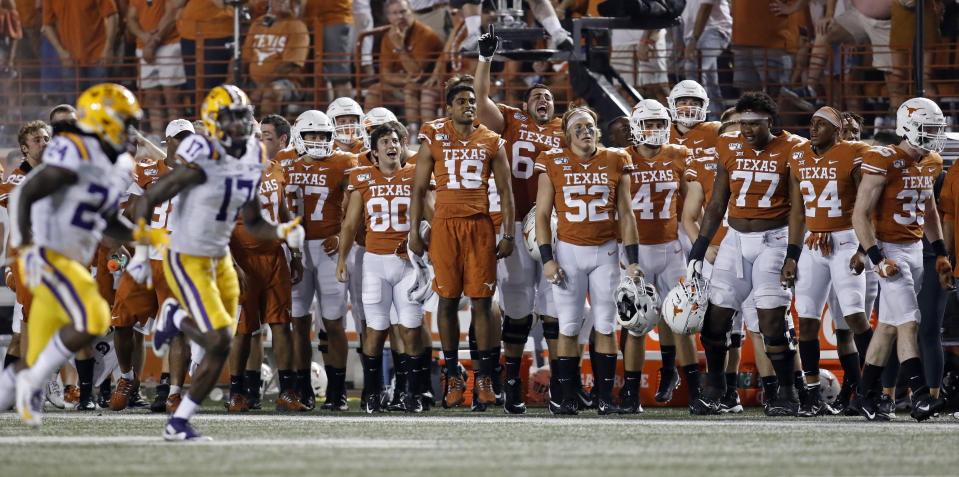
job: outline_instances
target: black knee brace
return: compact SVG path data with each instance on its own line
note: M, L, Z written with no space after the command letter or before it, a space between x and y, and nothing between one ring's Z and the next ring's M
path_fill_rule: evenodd
M763 341L767 348L771 346L784 346L788 347L792 350L792 341L784 335L780 336L769 337L763 336Z
M528 338L532 324L532 314L525 317L516 319L509 317L503 320L502 339L504 343L515 344L525 344Z
M731 333L729 339L729 348L741 348L743 344L743 340L744 338L742 334L738 333Z
M559 335L559 326L558 321L546 322L548 321L543 321L543 334L545 339L558 339Z
M319 342L318 347L318 351L322 353L328 353L328 336L325 330L322 330L317 333L317 338Z

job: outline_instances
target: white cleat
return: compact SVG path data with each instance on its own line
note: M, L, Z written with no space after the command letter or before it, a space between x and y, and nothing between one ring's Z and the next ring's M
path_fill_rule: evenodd
M58 409L63 409L66 407L66 403L64 399L64 389L62 384L62 380L58 372L48 380L46 390L46 401L48 402Z
M42 389L33 387L29 381L27 374L28 370L23 370L18 373L16 377L16 409L22 421L27 425L31 427L36 427L41 424L42 416L42 408L44 400Z

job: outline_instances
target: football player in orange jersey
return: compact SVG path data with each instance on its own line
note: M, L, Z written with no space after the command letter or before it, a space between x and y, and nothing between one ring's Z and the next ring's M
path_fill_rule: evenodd
M363 125L364 113L362 108L354 99L347 97L340 97L331 102L327 109L326 114L334 124L334 143L339 150L355 154L359 154L365 149L363 141Z
M770 415L795 415L799 404L794 387L790 385L794 377L795 355L787 333L786 309L790 302L790 294L780 283L779 271L787 255L798 258L798 247L787 248L787 225L790 218L804 212L801 201L790 201L799 192L790 190L788 160L789 150L802 139L783 132L777 135L770 131L779 114L775 102L764 92L743 93L735 109L740 113L741 132L723 134L715 147L719 156L713 193L706 208L700 232L690 253L691 273L700 273L707 249L728 210L728 231L717 254L710 279L710 301L700 338L706 351L707 367L707 387L692 405L696 414L718 414L718 403L726 390L724 371L733 313L742 310L742 304L751 293L755 300L760 328L779 383L778 393L767 410Z
M853 112L842 112L843 121L843 125L841 133L841 139L848 141L860 141L864 120L862 116Z
M301 260L292 260L287 264L285 251L279 243L261 241L251 235L240 220L233 231L230 246L236 265L244 272L246 286L240 302L241 311L228 362L230 378L230 395L227 407L229 411L242 412L253 408L260 395L259 375L262 362L249 363L252 351L254 333L258 332L264 323L271 329L279 386L276 411L306 411L305 407L296 391L296 380L293 364L290 308L291 304L291 286L302 278L303 270ZM286 204L282 166L276 160L271 160L259 184L258 196L265 215L275 222L286 223L293 218ZM262 120L278 138L290 137L290 124L282 117L270 115ZM267 148L267 157L272 158L277 151L270 152ZM255 365L256 370L248 370Z
M345 384L347 341L342 319L347 311L346 286L336 279L335 272L338 249L338 240L343 214L343 201L349 181L349 171L357 165L357 155L334 150L335 130L331 120L321 111L311 110L303 113L297 118L292 130L293 145L299 158L284 166L287 199L291 212L303 217L307 240L303 279L292 287L293 304L295 365L297 372L297 386L303 403L312 409L315 404L310 379L310 366L312 354L310 343L310 310L315 297L318 303L317 310L320 318L316 323L329 384L323 410L348 410Z
M542 152L565 145L560 118L555 116L554 98L548 86L536 83L524 92L524 109L520 109L496 103L490 98L490 77L491 61L498 45L498 37L486 32L479 40L480 55L474 82L478 99L477 116L480 122L503 137L509 160L517 220L513 227L503 226L503 233L519 236L523 233L522 222L532 208L536 197L537 182L534 172L534 160ZM516 414L525 413L520 372L523 351L533 322L534 311L541 317L551 356L555 356L555 341L558 337L558 324L548 285L542 274L541 266L531 256L526 247L518 247L512 255L499 261L497 273L501 307L505 316L502 325L502 339L505 350L505 396L504 405L507 413ZM499 232L502 215L499 210L499 198L497 192L491 190L491 214L495 227ZM494 358L498 366L499 356L496 352Z
M863 154L868 147L865 143L840 141L839 136L842 125L841 112L825 105L813 115L810 127L810 140L795 146L789 157L791 187L800 191L806 212L794 225L805 229L805 246L809 249L796 260L788 257L782 269L782 280L788 284L795 283L795 309L799 319L798 337L801 362L809 392L805 393L797 415L801 417L813 417L823 412L833 413L828 403L824 403L819 392L820 320L830 291L835 290L836 300L830 308L835 322L837 337L842 338L847 349L841 358L847 361L843 366L854 380L859 373L859 360L851 334L872 333L864 309L866 284L864 275L849 273L849 263L859 245L851 222L855 193L861 176L859 169ZM791 238L799 238L790 230Z
M439 296L437 316L447 373L444 405L451 408L464 402L465 382L458 369L459 324L457 310L461 294L472 299L472 319L481 361L473 367L478 392L474 399L485 405L496 403L491 378L495 364L491 350L498 344L489 339L493 318L491 304L496 285L496 261L513 253L514 239L510 229L496 244L495 231L489 213L488 182L491 171L501 195L503 222L511 225L514 221L513 197L508 160L500 136L481 125L475 125L477 102L473 87L458 83L447 90L446 99L449 117L425 123L421 128L419 137L421 145L416 160L416 171L411 208L411 229L408 247L410 252L420 256L424 253L423 239L420 234L419 223L424 216L426 194L431 175L435 175L437 195L429 249L435 272L433 288Z
M904 102L897 111L897 135L903 138L898 145L870 148L863 157L861 181L853 214L853 224L861 245L880 276L881 289L878 326L866 353L866 362L853 406L869 420L884 417L876 410L882 367L895 348L900 362L900 372L909 388L913 391L911 416L918 421L926 420L942 407L942 399L931 396L924 380L917 339L920 315L917 295L922 282L923 264L921 239L924 235L931 243L936 256L935 272L943 289L953 289L952 268L948 260L933 189L942 168L941 152L945 136L946 121L938 105L927 98L913 98Z
M348 281L352 273L363 273L363 302L367 318L362 357L364 374L364 387L361 408L368 413L384 411L385 398L383 394L382 375L383 346L394 314L401 330L399 334L409 358L395 365L399 375L401 366L409 366L409 387L414 390L420 390L420 380L429 378L423 373L421 330L424 312L420 304L410 299L407 292L415 278L414 268L406 256L405 245L410 227L409 212L410 196L415 167L405 161L401 125L392 122L375 128L371 135L371 141L376 159L376 167L360 167L350 172L350 197L344 225L341 234L337 274L340 281ZM364 270L348 267L346 258L354 243L353 236L361 225L367 229L367 244ZM409 412L419 412L424 409L417 393L407 393L403 390L395 393L405 399L403 409ZM364 212L369 221L363 226Z
M692 154L691 161L715 163L715 149L718 133L719 123L706 121L709 99L705 90L698 82L691 80L682 80L674 86L666 99L672 119L672 124L669 130L669 143L689 148ZM693 402L700 392L700 374L695 336L676 336L667 325L658 328L662 357L659 385L655 397L658 402L670 402L674 390L680 385L680 376L676 369L677 357L686 380L689 402ZM734 326L731 333L739 338L731 338L730 360L734 366L738 366L738 346L741 342L741 329ZM678 236L684 251L687 255L692 244L684 228L680 228ZM738 401L734 385L733 390L727 393L730 399ZM712 240L717 249L722 238ZM686 198L684 193L679 202L682 205Z
M685 195L686 182L683 174L692 154L686 146L668 144L671 128L670 116L665 107L655 99L641 100L634 108L630 117L630 125L635 144L626 149L632 164L630 175L631 203L637 226L639 242L639 262L643 267L646 280L664 293L679 284L685 270L683 251L678 236L677 204L681 195ZM626 413L642 412L639 391L644 361L646 333L629 328L623 352L624 360L625 382L620 394L621 404ZM675 345L663 345L663 367L660 373L660 392L665 387L669 395L678 384L678 375L675 370ZM668 335L670 343L679 341L691 347L692 364L683 365L695 366L697 379L699 374L695 354L695 336L675 336L663 321L657 328L661 340ZM698 381L689 381L692 397L699 391ZM664 403L669 399L662 399L657 391L657 400ZM672 353L667 354L667 348L672 348Z
M643 276L638 263L638 235L630 198L630 156L622 150L600 147L595 113L589 108L573 108L565 114L562 121L568 146L541 153L537 158L535 167L539 172L536 215L536 237L544 267L543 273L550 282L558 314L560 332L557 365L553 372L558 374L560 387L551 391L550 411L556 414L578 414L578 406L575 385L580 350L578 341L587 293L594 318L596 357L592 364L597 381L598 410L600 414L620 413L621 409L613 402L612 393L617 357L617 343L614 330L618 310L613 295L621 278L615 230L618 225L627 258L627 275L631 277ZM550 222L554 206L558 217L556 254L554 258Z
M159 304L174 296L165 280L158 280L154 283L139 283L128 273L123 273L118 285L112 313L111 324L114 330L114 343L120 374L116 389L110 399L110 409L118 411L126 408L131 398L139 388L143 362L136 355L142 348L142 342L149 329L146 322L157 315ZM128 219L132 218L136 202L148 188L176 166L175 152L181 141L195 132L191 123L184 119L175 119L168 124L165 131L167 154L162 161L138 163L134 170L134 180L128 192L130 196L123 214ZM151 218L150 228L172 230L172 224L168 222L173 201L167 201L154 208ZM161 277L163 252L150 248L150 266L154 277Z

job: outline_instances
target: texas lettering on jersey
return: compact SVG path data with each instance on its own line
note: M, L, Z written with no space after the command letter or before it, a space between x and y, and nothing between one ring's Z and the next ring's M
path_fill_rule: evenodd
M925 203L933 196L935 181L942 171L943 163L940 154L931 153L917 163L904 151L895 145L870 147L863 156L861 169L864 174L883 175L887 180L875 209L874 218L877 239L885 242L898 243L914 242L921 239L924 232Z
M312 160L306 157L296 159L283 166L283 175L285 183L285 191L289 209L294 216L301 216L308 240L322 239L338 233L343 219L342 205L347 176L357 164L357 157L349 153L334 151L332 155L322 160Z
M805 205L806 227L810 232L827 232L852 229L851 217L857 194L857 185L853 176L862 162L862 156L869 147L865 143L841 141L820 155L813 150L811 142L807 141L794 147L790 154L789 165L791 173L798 181Z
M640 244L649 245L661 244L678 239L678 204L680 184L691 152L685 147L669 144L661 146L655 157L647 158L641 155L634 145L626 149L631 161L631 204L636 218Z
M630 171L630 159L626 152L619 149L601 148L588 160L584 160L567 148L550 150L539 155L536 162L537 171L547 174L554 188L554 206L558 217L557 234L559 240L578 245L600 245L616 238L617 231L616 210L616 190L622 176Z

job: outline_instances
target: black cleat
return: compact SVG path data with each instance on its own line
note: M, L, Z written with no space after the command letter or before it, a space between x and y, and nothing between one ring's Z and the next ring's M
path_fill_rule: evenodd
M409 396L405 391L401 392L395 390L391 401L388 403L387 408L389 411L406 412L406 406Z
M724 414L729 413L737 414L743 412L743 408L738 391L734 386L725 393L718 403L720 413Z
M896 405L892 397L887 394L882 393L879 398L878 402L876 405L876 420L887 421L894 420L896 417L895 410L896 412Z
M93 411L97 410L97 404L92 397L88 397L80 400L77 405L76 409L80 411Z
M623 414L634 414L643 413L644 411L641 405L639 395L634 394L623 387L620 393L620 407Z
M108 386L101 386L98 399L97 400L97 406L102 409L108 409L110 406L110 401L112 394L109 384Z
M910 414L917 422L921 422L932 417L940 411L944 405L944 401L940 398L935 398L927 393L923 393L918 396L914 396L911 405L912 409Z
M417 399L422 407L423 411L428 411L437 405L431 391L427 391L417 395Z
M576 398L568 398L563 400L559 407L559 411L555 414L566 415L577 415L579 411L578 402Z
M593 393L592 390L588 392L584 389L580 387L577 391L576 398L577 404L579 410L584 410L596 408L598 400Z
M657 402L666 403L672 399L673 393L680 385L680 377L678 371L674 368L660 368L659 373L660 375L659 386L654 398Z
M308 411L314 410L316 406L316 402L315 393L312 386L305 386L299 391L300 402L306 407ZM329 394L326 401L327 403L331 402L331 397Z
M821 395L817 387L805 393L802 397L799 408L796 414L799 417L816 417L820 415L824 404L822 400Z
M861 415L870 421L876 420L877 416L876 402L874 398L862 395L857 393L853 398L849 407L849 409L857 415Z
M597 410L599 415L622 414L623 410L616 404L611 399L599 398L597 401Z
M505 400L503 374L504 369L502 364L497 363L491 377L493 391L496 397L495 404L496 406L500 406L504 405Z
M422 413L424 410L424 406L419 396L411 393L405 393L405 399L404 408L405 412L410 413Z
M720 414L719 401L722 393L720 390L708 387L689 405L690 413L693 415L716 415Z
M504 409L507 414L524 414L528 411L523 400L522 391L522 381L519 379L508 379L503 384L503 391L505 396L503 405Z
M555 415L559 415L562 413L561 404L556 402L550 398L547 402L550 414Z
M776 397L768 402L768 405L765 410L767 416L775 417L796 416L799 409L799 400L794 387L788 386L780 386L779 391ZM807 394L811 394L807 390Z
M166 411L166 401L169 395L170 385L168 384L161 384L156 387L157 394L152 404L150 404L150 408L151 412L157 413L161 413Z
M361 400L361 410L369 414L376 414L386 412L386 411L382 406L382 401L379 393L363 393Z

